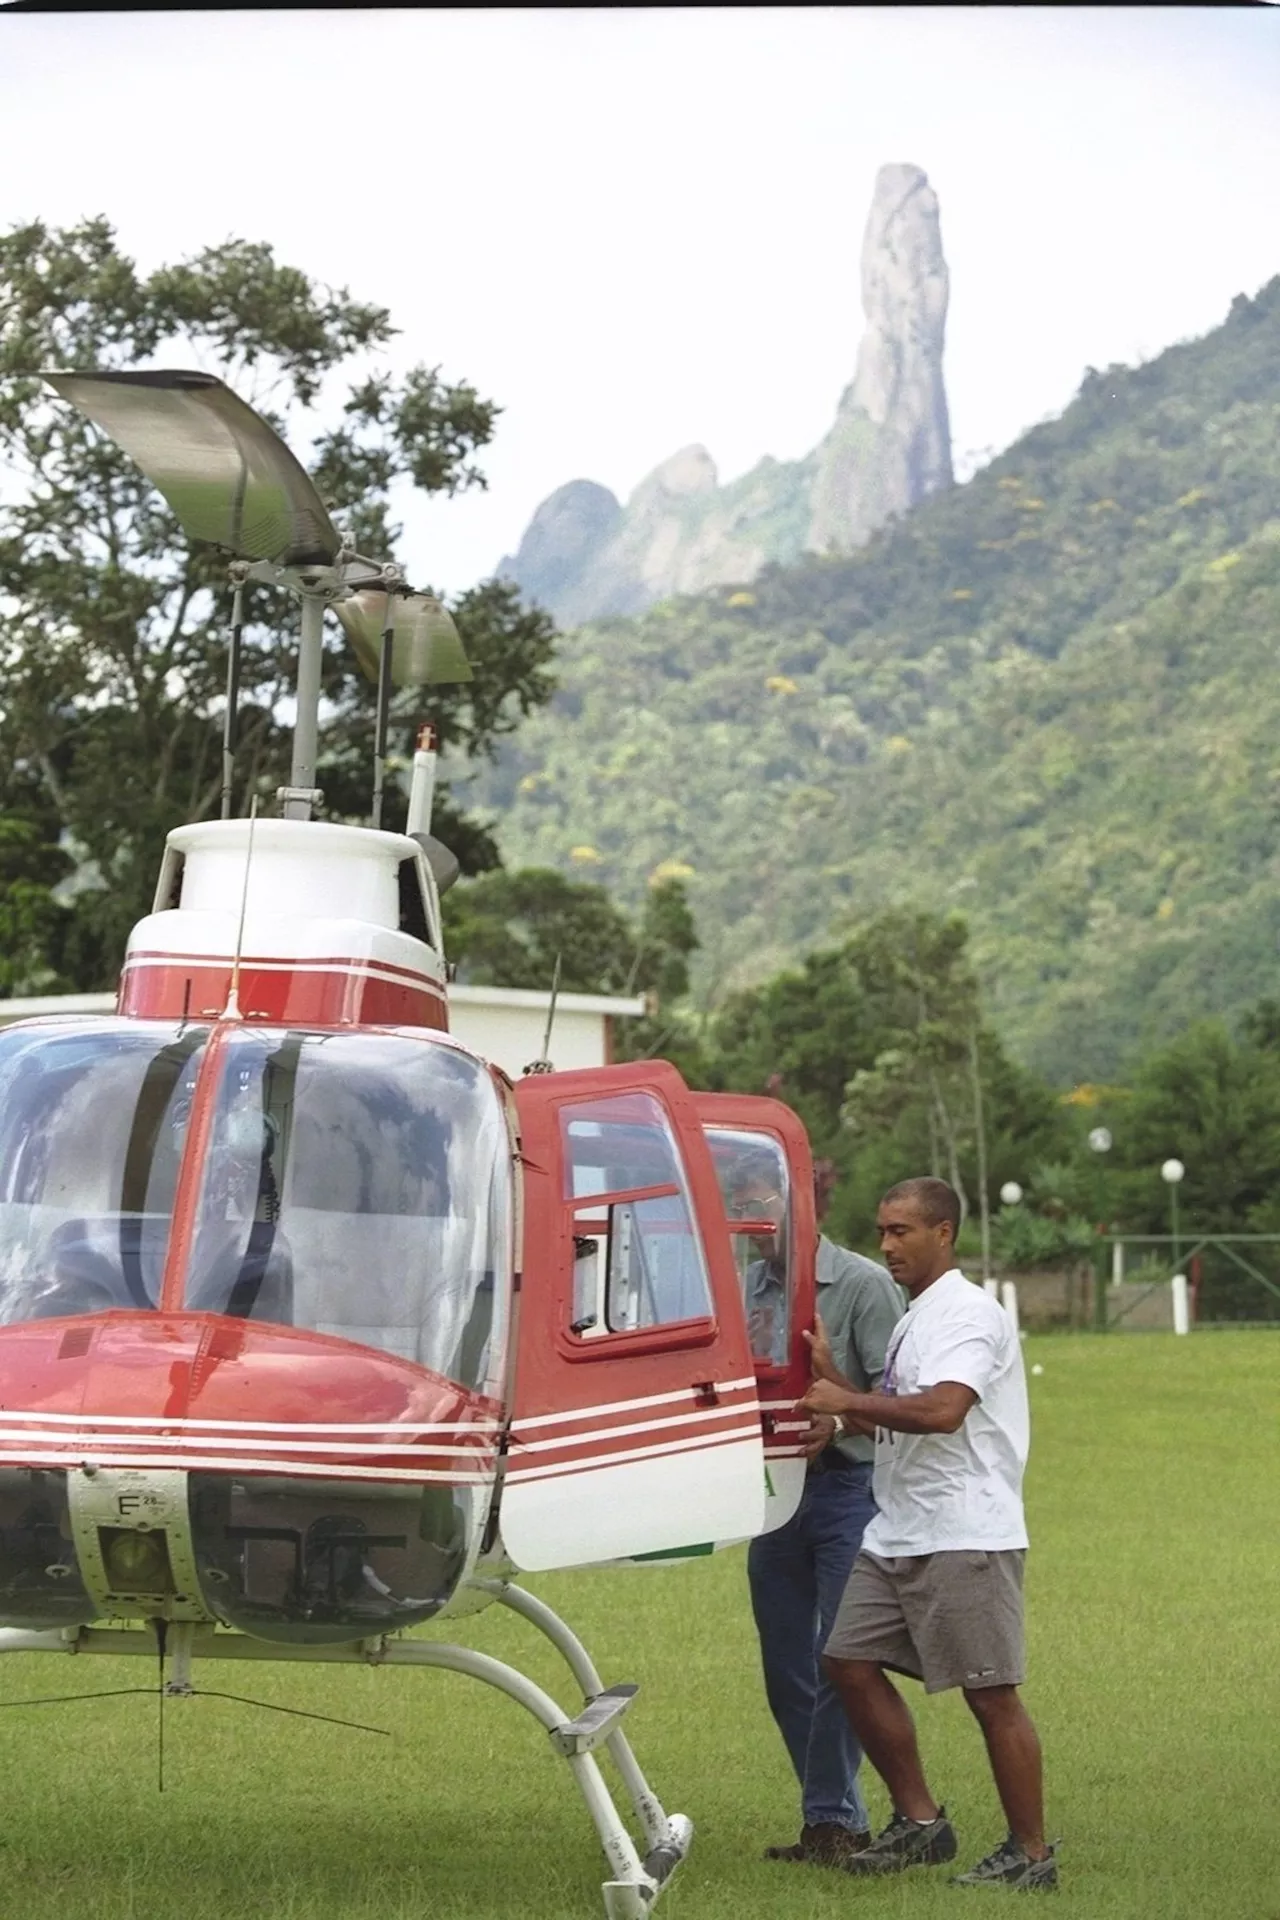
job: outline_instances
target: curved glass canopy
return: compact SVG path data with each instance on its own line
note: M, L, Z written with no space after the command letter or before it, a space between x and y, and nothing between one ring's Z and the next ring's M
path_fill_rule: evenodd
M189 1258L173 1308L312 1329L410 1360L462 1385L484 1390L501 1358L494 1350L511 1270L509 1144L497 1093L483 1065L453 1048L420 1036L227 1028L213 1047L210 1027L120 1020L0 1031L0 1323L157 1307L160 1302L183 1155L196 1102L208 1107L205 1149L193 1199Z

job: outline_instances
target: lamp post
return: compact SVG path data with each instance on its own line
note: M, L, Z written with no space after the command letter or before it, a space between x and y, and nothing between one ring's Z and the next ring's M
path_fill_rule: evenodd
M984 1279L984 1288L987 1293L1000 1300L1012 1319L1016 1330L1018 1324L1018 1313L1016 1283L1011 1280L998 1281L988 1275ZM1022 1203L1023 1189L1018 1182L1010 1180L1003 1183L1000 1189L1000 1199L1003 1206L1014 1207Z
M1087 1137L1089 1147L1096 1158L1098 1174L1093 1183L1093 1196L1095 1211L1099 1217L1096 1223L1100 1230L1106 1223L1100 1217L1107 1204L1105 1177L1102 1166L1103 1156L1109 1153L1113 1144L1113 1137L1109 1129L1104 1126L1098 1126L1091 1129Z
M1162 1178L1169 1187L1171 1214L1171 1233L1173 1249L1173 1267L1175 1272L1180 1271L1181 1265L1178 1214L1178 1188L1185 1175L1185 1165L1177 1158L1170 1158L1163 1163L1160 1170Z

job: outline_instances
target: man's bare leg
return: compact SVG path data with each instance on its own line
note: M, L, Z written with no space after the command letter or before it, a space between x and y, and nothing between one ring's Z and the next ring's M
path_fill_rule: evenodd
M965 1700L981 1727L999 1797L1012 1835L1030 1859L1039 1860L1048 1855L1044 1832L1041 1746L1036 1730L1014 1686L965 1690Z
M905 1701L881 1668L869 1662L828 1658L823 1663L866 1755L886 1785L896 1812L914 1821L929 1822L937 1818L940 1810L930 1793L923 1774L914 1724Z

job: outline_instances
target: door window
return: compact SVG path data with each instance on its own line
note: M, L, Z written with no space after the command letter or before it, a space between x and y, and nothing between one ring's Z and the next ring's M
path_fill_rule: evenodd
M573 1202L573 1295L571 1331L584 1340L712 1316L709 1278L677 1143L662 1103L646 1092L636 1092L566 1105L561 1115L567 1201Z
M782 1145L767 1133L707 1127L706 1134L723 1197L747 1319L753 1358L764 1365L785 1366L788 1358L792 1285L790 1237L789 1169Z

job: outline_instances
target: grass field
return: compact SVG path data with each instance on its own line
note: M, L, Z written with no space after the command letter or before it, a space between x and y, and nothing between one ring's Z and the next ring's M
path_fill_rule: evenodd
M1034 1435L1028 1494L1033 1545L1029 1565L1030 1704L1045 1742L1051 1836L1061 1836L1062 1906L1098 1920L1280 1920L1280 1418L1280 1337L1235 1333L1029 1339ZM567 1769L532 1721L511 1703L453 1674L287 1669L234 1664L196 1670L210 1684L387 1727L390 1740L201 1699L169 1704L166 1793L155 1792L155 1702L139 1698L0 1712L6 1814L0 1829L0 1920L560 1920L599 1915L604 1861ZM698 1828L691 1853L659 1907L672 1920L812 1920L839 1915L929 1917L1011 1898L1004 1890L956 1891L942 1868L879 1884L759 1861L764 1843L791 1838L798 1819L792 1780L763 1702L739 1550L680 1566L547 1577L530 1582L582 1632L606 1678L642 1683L629 1726L641 1762L668 1808L689 1813ZM957 1696L927 1701L911 1687L931 1778L953 1815L966 1865L1003 1833L975 1729ZM4 1669L0 1700L142 1682L142 1663L16 1657ZM521 1622L496 1609L466 1625L473 1644L522 1661L567 1708L578 1705L553 1653Z

